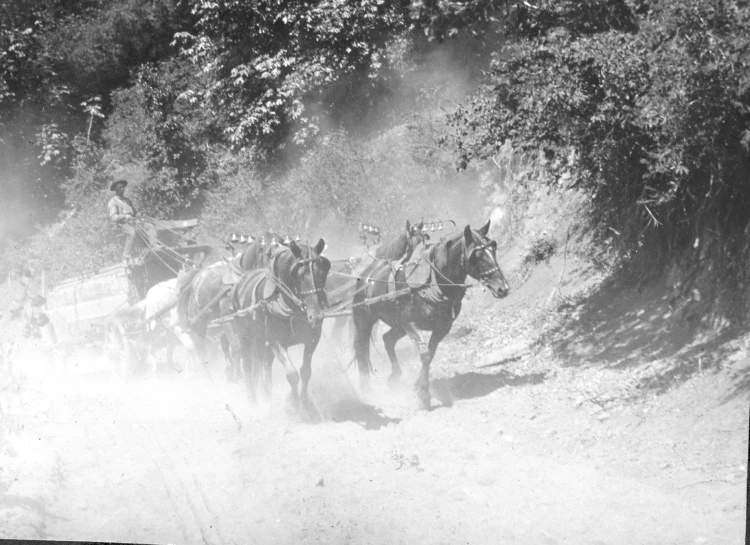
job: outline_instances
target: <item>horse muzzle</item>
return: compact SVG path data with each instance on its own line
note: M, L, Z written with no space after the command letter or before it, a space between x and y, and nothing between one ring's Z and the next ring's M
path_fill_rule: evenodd
M509 293L509 287L504 282L502 286L494 286L488 283L484 283L484 286L490 291L494 298L499 299L505 298Z

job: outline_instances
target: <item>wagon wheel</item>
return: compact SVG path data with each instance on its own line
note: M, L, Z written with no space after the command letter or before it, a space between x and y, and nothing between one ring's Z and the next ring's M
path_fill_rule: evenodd
M112 320L107 326L105 333L105 353L110 360L114 364L116 373L124 378L130 376L134 370L134 360L135 352L131 342L128 338L124 326L118 320Z

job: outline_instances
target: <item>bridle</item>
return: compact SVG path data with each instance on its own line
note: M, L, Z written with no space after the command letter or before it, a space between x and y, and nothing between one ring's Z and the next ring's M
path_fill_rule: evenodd
M485 286L489 287L486 278L497 272L501 272L501 269L497 261L495 256L497 245L496 241L490 241L488 242L477 246L470 251L468 258L470 266L475 267L476 265L472 263L478 253L483 251L487 251L493 262L494 266L489 269L471 275ZM468 273L469 271L466 267L466 251L464 251L462 255L462 266ZM466 243L464 239L464 248Z
M315 258L305 258L297 260L291 271L295 271L298 267L308 266L313 287L312 289L306 290L300 290L297 295L299 296L295 302L303 311L308 310L302 298L303 299L317 294L319 301L324 307L328 305L326 300L320 301L321 296L326 294L325 287L316 286L316 282L313 265Z
M487 270L475 273L467 268L466 263L467 257L466 240L462 239L461 267L465 274L468 274L477 280L484 286L493 291L486 279L496 272L502 272L495 256L497 245L496 241L489 241L474 248L468 253L469 264L472 268L477 266L472 263L476 254L483 251L487 251L493 262L494 266ZM429 259L427 263L433 270L437 274L447 281L446 285L464 288L468 286L464 284L457 284L449 279L442 273L436 267Z

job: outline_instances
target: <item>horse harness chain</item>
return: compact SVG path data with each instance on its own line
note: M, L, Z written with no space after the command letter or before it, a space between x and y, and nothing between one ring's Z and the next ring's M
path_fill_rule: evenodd
M371 305L381 301L396 300L405 295L416 292L411 288L404 288L393 292L371 298L344 306L334 311L317 313L316 318L335 317L358 307ZM453 282L438 271L430 261L425 260L435 272L447 280L449 284L443 284L435 282L416 291L417 295L434 304L453 304L452 300L440 294L439 300L434 291L440 291L440 286L445 285L462 288L470 288L475 286ZM496 248L496 243L492 241L472 249L469 256L470 261L476 253L487 250L496 266L478 273L476 277L483 285L487 284L485 278L501 270L492 251ZM305 303L297 297L291 289L276 278L269 271L266 276L275 282L279 287L302 312L307 309ZM225 317L220 321L227 321L232 319L236 316L242 316L254 311L265 302L261 302L249 309L243 309L229 316ZM303 297L324 292L326 288L314 287L313 289L301 291L299 295ZM298 263L309 265L313 283L315 287L315 278L313 272L313 259L307 258ZM462 252L462 268L466 271L466 252ZM373 279L365 278L365 285L372 283Z
M307 309L306 303L294 293L293 289L284 283L279 279L269 270L266 274L267 279L273 281L279 288L282 293L291 299L292 302L300 311L305 312ZM316 288L313 267L313 259L307 257L306 259L298 260L293 268L295 268L299 265L309 265L312 281L314 286L312 290L300 291L299 296L304 297L323 291L321 288Z
M266 273L266 278L275 283L283 294L287 296L300 311L305 312L307 308L303 300L298 297L291 288L279 279L269 270ZM243 317L262 309L267 310L269 305L268 300L262 300L246 308L242 309L216 320L215 323L222 323L234 320L237 317ZM295 263L295 267L299 265L309 265L313 286L315 286L315 278L313 268L313 258L308 258L300 260ZM299 296L303 297L324 292L324 288L315 287L310 290L300 291Z

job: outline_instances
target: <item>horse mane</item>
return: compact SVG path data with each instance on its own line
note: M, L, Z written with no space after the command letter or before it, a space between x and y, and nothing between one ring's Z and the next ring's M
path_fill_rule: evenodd
M241 269L247 270L264 266L268 259L270 259L277 248L283 248L287 246L279 242L279 246L272 246L271 241L275 238L281 241L283 237L268 230L248 245L240 255L238 260L234 260ZM265 246L260 243L264 238L266 242Z
M272 251L270 258L272 273L279 278L279 267L284 266L288 266L297 261L291 249L287 246L282 244ZM315 257L323 257L314 254L312 247L306 244L298 244L298 246L302 252L301 259L311 259ZM289 268L284 271L288 272Z
M407 232L402 232L399 236L388 242L381 244L377 249L374 256L380 259L395 260L404 256L409 246L409 240Z
M464 235L463 231L457 231L456 233L452 234L445 240L432 246L429 253L429 258L436 268L442 270L446 268L448 264L449 250L455 242L459 242Z

